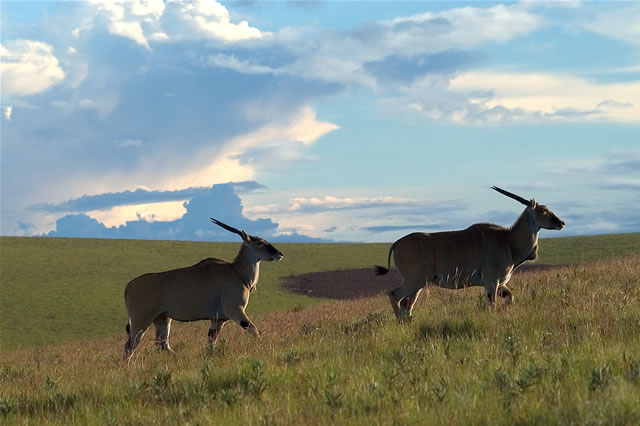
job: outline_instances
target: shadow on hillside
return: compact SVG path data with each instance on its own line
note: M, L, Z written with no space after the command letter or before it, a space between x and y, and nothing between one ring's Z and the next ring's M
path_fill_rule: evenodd
M340 270L293 275L285 278L284 287L290 291L308 296L337 299L353 299L376 296L387 292L397 287L401 281L399 271L393 267L387 275L376 276L373 268L362 269ZM542 265L533 264L520 266L513 275L556 269L567 265Z

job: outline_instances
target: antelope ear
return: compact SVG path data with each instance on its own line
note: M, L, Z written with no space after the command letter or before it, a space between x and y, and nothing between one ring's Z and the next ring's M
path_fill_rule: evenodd
M244 242L249 242L250 240L249 236L248 236L244 230L242 230L241 233L241 237Z
M537 206L538 205L535 199L534 198L530 200L532 210L533 208L534 210Z

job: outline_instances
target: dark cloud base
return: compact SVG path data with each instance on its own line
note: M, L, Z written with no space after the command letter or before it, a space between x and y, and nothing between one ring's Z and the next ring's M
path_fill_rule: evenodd
M126 191L115 193L107 193L95 195L86 195L57 204L47 204L45 203L33 205L31 208L35 210L43 210L51 213L62 212L83 212L95 210L107 210L117 206L126 205L175 201L190 199L202 194L205 194L211 189L207 187L191 187L186 189L171 191L151 191L138 188L134 191ZM245 181L241 182L229 182L236 193L244 193L259 189L264 189L264 186L254 181Z
M208 190L199 191L192 199L184 204L187 211L179 220L149 222L142 219L127 222L117 227L109 227L84 214L70 214L56 220L56 230L49 232L46 236L57 237L136 239L157 240L218 241L238 241L238 236L222 229L211 223L209 218L213 217L236 228L241 229L252 235L257 235L275 242L330 242L330 240L319 239L295 233L288 235L275 235L278 224L269 219L250 220L244 217L241 201L236 192L257 187L252 185L228 183L215 185Z

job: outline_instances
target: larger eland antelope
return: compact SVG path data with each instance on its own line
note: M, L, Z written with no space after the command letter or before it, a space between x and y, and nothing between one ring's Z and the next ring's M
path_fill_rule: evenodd
M242 245L233 263L214 258L207 258L194 265L164 272L144 274L127 283L124 294L129 320L126 327L128 336L124 348L124 359L128 360L151 323L155 324L156 334L156 343L164 350L171 351L169 344L169 336L171 320L185 321L210 320L211 324L208 333L208 345L214 345L220 331L227 320L232 320L253 335L257 335L258 331L245 312L250 293L255 289L259 276L259 261L280 261L284 254L262 238L248 235L244 232L211 218L211 222L242 237Z
M390 248L387 268L376 266L376 275L389 273L392 253L396 265L403 279L402 284L388 293L391 305L398 320L411 317L413 307L422 289L428 284L451 289L457 289L472 286L483 286L487 297L489 307L493 306L496 295L503 297L505 306L512 302L512 293L506 286L514 270L523 263L537 258L538 244L538 235L541 228L560 230L566 224L544 205L539 204L533 199L529 200L494 186L493 189L524 204L526 208L514 224L507 228L498 225L483 223L475 224L463 230L432 233L412 233L394 242Z

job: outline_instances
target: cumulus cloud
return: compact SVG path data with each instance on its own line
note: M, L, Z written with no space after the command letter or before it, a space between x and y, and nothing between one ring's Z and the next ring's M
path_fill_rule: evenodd
M266 63L259 55L251 56L251 52L240 58L234 54L218 53L206 58L207 65L248 74L290 76L351 86L374 88L382 93L389 93L389 84L395 85L396 93L384 99L383 104L399 111L411 110L433 120L444 120L466 124L553 121L602 121L637 122L640 115L640 83L635 79L619 82L596 82L566 74L505 72L500 70L467 71L471 66L479 64L483 56L472 49L490 42L504 42L534 32L545 25L542 15L536 13L537 6L526 4L498 5L488 8L468 7L425 13L366 23L355 29L342 31L314 28L286 28L274 35L273 43L285 47L292 56L281 63ZM616 22L603 16L605 22Z
M250 74L288 75L315 81L324 81L349 86L353 85L376 88L385 83L399 70L405 78L413 78L417 75L434 72L453 71L476 60L477 55L463 51L490 41L503 42L534 31L543 25L542 19L525 8L514 6L497 5L489 8L463 7L435 13L431 12L365 23L352 30L337 30L317 28L285 28L274 34L271 43L286 49L291 56L279 64L266 64L258 57L241 58L232 54L217 54L209 56L207 60L208 65Z
M238 23L232 23L229 12L226 7L215 1L198 0L193 2L185 3L181 3L180 8L180 13L182 18L193 25L199 31L206 36L228 42L234 42L255 39L260 39L270 35L270 33L261 32L258 28L250 26L246 20Z
M117 193L106 193L94 195L86 195L56 204L37 204L31 207L32 209L43 210L50 213L63 212L84 212L110 209L117 206L128 205L134 205L150 203L159 203L171 201L178 201L189 200L193 198L210 192L212 188L206 187L192 187L181 190L167 191L157 190L153 191L140 188L133 191L129 190ZM226 184L236 193L244 193L265 188L264 186L254 181L248 181L244 182L233 182Z
M109 32L132 40L147 49L151 49L150 41L163 43L175 40L194 39L213 39L227 43L231 43L268 37L270 34L250 25L246 20L234 23L227 8L218 2L201 0L186 2L165 2L161 0L90 0L99 16L103 16L107 19ZM79 37L82 31L94 29L94 24L88 24L74 29L74 36Z
M452 77L446 76L425 76L400 89L400 95L385 101L390 107L400 110L408 108L430 119L476 124L487 123L548 121L552 122L597 121L639 122L640 113L640 82L598 83L572 76L546 73L511 73L487 70L461 72Z
M468 104L466 110L458 111L462 120L480 120L491 119L491 113L497 108L503 108L505 112L520 120L555 120L590 119L637 122L640 116L640 81L605 83L598 83L574 76L548 73L509 73L492 70L463 72L450 81L450 90L464 97ZM474 98L473 93L489 91L490 96L483 98Z
M283 165L286 161L309 160L313 158L305 154L306 147L326 134L340 127L332 123L318 120L315 111L308 106L304 106L287 117L281 118L271 117L271 113L267 113L256 111L256 105L249 105L245 107L246 114L255 119L261 116L268 123L254 131L240 135L225 141L214 148L203 147L201 154L203 158L211 158L211 161L191 171L183 172L180 176L172 175L170 185L185 186L193 182L205 184L215 179L221 175L227 176L227 180L253 180L258 169L267 169L272 170Z
M64 216L56 221L56 229L48 233L47 236L65 237L146 239L208 241L238 241L239 237L211 223L208 217L213 217L236 228L245 230L249 234L258 235L273 241L323 241L294 233L283 235L278 231L278 224L269 219L262 219L251 220L244 217L242 203L236 192L236 187L242 189L260 187L256 182L242 182L237 185L233 183L215 185L206 190L198 189L196 195L183 204L186 211L178 220L168 221L150 221L142 217L119 226L108 227L94 218L84 214L72 214ZM164 195L165 199L178 194L149 194L135 191L131 193L118 194L130 201L138 200L142 194L158 197ZM76 200L81 204L90 202L85 200Z
M2 96L21 95L31 95L45 91L61 81L65 78L65 73L53 52L53 46L47 43L31 40L18 39L0 44L0 60Z

